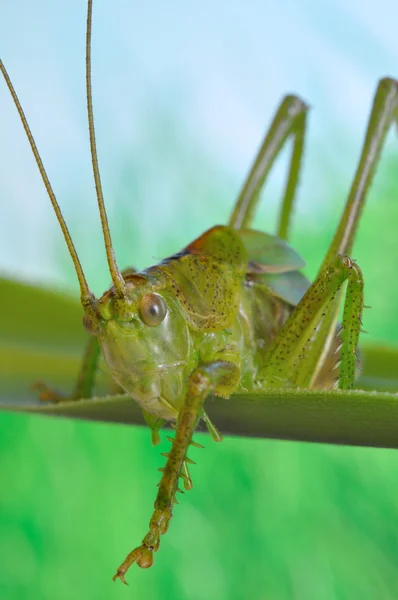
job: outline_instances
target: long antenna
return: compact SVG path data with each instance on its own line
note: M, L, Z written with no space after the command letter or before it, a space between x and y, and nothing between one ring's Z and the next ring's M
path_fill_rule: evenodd
M67 226L49 180L35 142L23 110L8 73L1 59L0 60L0 68L12 97L28 139L41 176L45 186L59 223L70 254L77 274L80 288L82 305L86 306L93 303L94 297L90 291L79 259L71 237Z
M98 164L94 123L92 97L91 74L91 54L92 10L92 0L88 0L86 40L86 84L87 106L92 163L98 204L102 226L108 264L113 283L119 295L125 297L126 295L126 286L122 275L117 265L112 244L107 216L104 201Z

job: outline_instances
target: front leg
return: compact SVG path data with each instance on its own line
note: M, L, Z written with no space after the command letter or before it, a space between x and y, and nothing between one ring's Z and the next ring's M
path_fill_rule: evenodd
M135 562L141 567L146 568L153 564L153 553L158 550L160 543L160 535L166 533L171 518L180 476L185 475L182 471L188 448L191 442L193 433L199 420L203 404L208 395L213 394L228 397L236 388L240 379L240 369L236 364L224 361L217 361L202 365L193 371L189 378L187 393L178 417L176 431L163 473L154 507L155 507L149 526L149 531L142 541L141 545L131 552L120 566L113 579L119 578L125 583L125 575L130 566Z

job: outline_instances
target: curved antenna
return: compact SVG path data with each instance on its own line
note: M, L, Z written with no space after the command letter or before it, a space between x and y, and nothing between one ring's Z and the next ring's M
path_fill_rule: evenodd
M92 97L91 74L91 54L92 10L92 0L88 0L86 40L86 84L87 106L91 152L93 172L95 183L97 199L100 215L105 245L108 264L113 283L117 291L120 296L126 296L126 285L122 275L117 265L113 248L104 201L98 164L94 123Z
M92 304L94 296L89 289L82 267L67 226L49 180L32 134L23 110L17 95L7 71L1 59L0 60L0 69L10 92L31 147L35 159L43 181L57 218L74 265L75 270L78 278L80 288L82 305L85 306Z

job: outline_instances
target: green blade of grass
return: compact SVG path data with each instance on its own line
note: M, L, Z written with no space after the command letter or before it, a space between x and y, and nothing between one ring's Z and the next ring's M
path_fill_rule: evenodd
M361 390L342 391L296 390L269 390L259 393L234 394L229 400L212 397L206 401L206 409L210 416L222 433L240 436L270 438L364 446L398 448L398 395L386 392L368 392ZM127 395L116 395L55 404L47 404L36 401L26 404L0 404L0 410L18 411L62 417L76 418L94 421L103 421L127 424L144 424L140 409L136 403Z

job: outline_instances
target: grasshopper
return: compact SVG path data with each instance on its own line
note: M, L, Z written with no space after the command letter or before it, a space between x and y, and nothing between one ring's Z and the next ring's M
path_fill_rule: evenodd
M92 396L96 368L101 354L114 381L138 403L151 430L153 443L159 442L159 430L166 424L174 424L175 432L162 474L148 532L139 546L127 555L114 577L126 583L125 574L133 562L146 569L153 564L153 554L159 549L160 536L168 530L181 478L186 489L192 488L188 452L197 424L203 420L215 442L222 438L205 411L206 397L215 395L228 399L235 391L280 388L353 388L357 368L357 350L363 307L363 279L360 267L349 257L367 193L389 128L394 122L398 125L398 82L390 78L380 80L376 91L359 162L343 213L328 251L312 284L302 274L303 261L287 242L304 147L308 106L297 96L289 95L282 100L242 189L227 226L219 225L210 229L181 251L140 273L131 268L121 272L115 259L102 192L96 149L91 88L91 50L92 0L88 0L86 43L86 71L88 116L93 172L112 287L98 299L91 293L71 237L48 178L19 100L3 63L0 68L14 101L71 256L79 282L84 327L92 335L71 401ZM293 138L293 148L276 236L256 231L251 226L262 188L280 150L289 138ZM61 399L57 393L42 387L41 397L53 401ZM340 304L344 299L341 325L337 324Z

